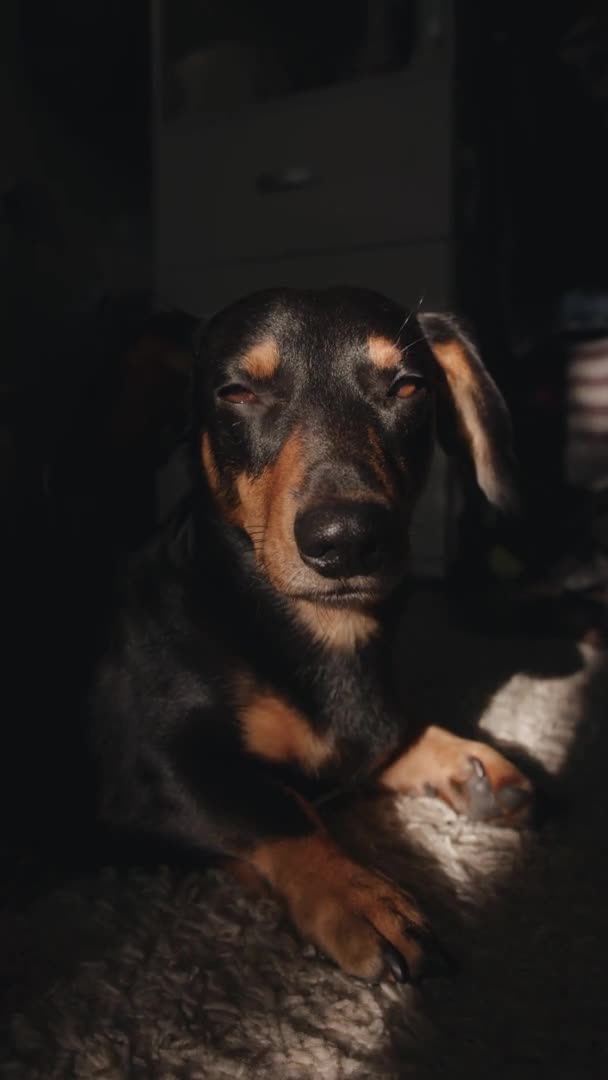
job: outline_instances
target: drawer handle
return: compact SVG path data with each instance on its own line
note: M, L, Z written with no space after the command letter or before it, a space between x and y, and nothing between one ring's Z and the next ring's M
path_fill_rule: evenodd
M309 188L318 182L318 178L310 168L293 166L262 172L256 177L255 186L259 194L270 194L282 192L301 190Z

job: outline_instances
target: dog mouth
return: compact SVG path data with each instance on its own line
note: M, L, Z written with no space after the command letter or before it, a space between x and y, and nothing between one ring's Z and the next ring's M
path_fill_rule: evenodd
M336 609L357 608L363 610L369 610L387 597L402 581L407 570L404 565L399 571L380 577L368 578L358 581L354 579L345 579L334 583L332 588L309 587L290 591L283 594L290 600L306 602L318 606Z
M316 594L312 592L298 595L290 598L313 605L318 608L322 608L334 610L348 610L371 611L381 600L383 594L375 593L376 594L351 591L349 592L328 594L324 593Z

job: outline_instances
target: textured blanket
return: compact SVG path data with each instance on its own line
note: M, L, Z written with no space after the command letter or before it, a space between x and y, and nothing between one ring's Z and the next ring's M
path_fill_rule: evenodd
M397 877L426 905L437 931L460 961L459 973L425 982L420 988L390 984L371 987L344 976L297 939L275 902L248 896L221 873L108 869L71 878L31 896L29 904L5 913L2 924L0 976L4 1005L0 1076L17 1080L102 1080L237 1080L343 1080L422 1078L598 1078L608 1076L606 933L608 866L606 770L608 763L608 667L599 653L554 642L489 639L429 623L424 630L404 628L403 661L414 707L446 726L465 729L475 723L504 742L520 748L556 779L567 802L538 829L522 833L465 822L431 799L367 800L335 812L334 828L351 849Z

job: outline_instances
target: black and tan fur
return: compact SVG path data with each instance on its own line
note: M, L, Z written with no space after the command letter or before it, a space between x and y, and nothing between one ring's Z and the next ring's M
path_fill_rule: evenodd
M377 979L387 967L401 976L418 974L430 932L412 897L340 852L324 828L317 801L335 786L374 782L397 791L435 791L460 811L516 819L523 811L530 785L513 766L488 747L459 739L440 729L408 730L391 672L392 636L402 605L411 515L426 479L436 435L471 465L488 499L506 508L512 492L509 422L503 402L471 343L450 316L408 314L386 298L360 289L317 291L272 290L246 298L215 317L202 334L193 389L192 460L196 478L191 509L169 538L137 561L128 575L113 634L91 696L93 743L100 781L100 818L105 824L195 852L247 862L285 899L297 928L351 974ZM483 806L472 794L484 783Z

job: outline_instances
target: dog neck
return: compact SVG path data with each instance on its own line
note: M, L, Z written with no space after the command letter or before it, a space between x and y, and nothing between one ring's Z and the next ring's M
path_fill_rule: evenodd
M195 577L189 606L194 619L199 611L210 617L228 652L263 684L298 705L317 731L332 732L342 741L379 752L395 739L396 717L399 711L393 668L394 638L405 599L403 584L376 609L333 609L286 599L273 588L260 571L248 541L238 530L208 518L194 523L195 532L189 559Z

